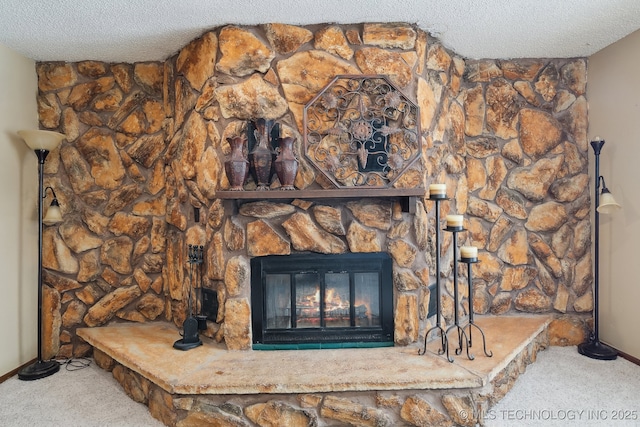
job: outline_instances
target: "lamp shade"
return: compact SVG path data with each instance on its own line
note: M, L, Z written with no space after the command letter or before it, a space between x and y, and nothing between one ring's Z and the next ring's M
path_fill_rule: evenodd
M57 132L44 130L22 130L17 132L18 134L32 150L44 150L51 151L57 147L66 136L63 134Z
M597 212L605 214L610 214L616 211L622 207L615 201L613 196L608 189L604 188L600 196L599 201L600 202L597 208Z
M51 204L44 218L43 219L43 223L47 225L51 225L62 222L63 219L60 207L57 199L54 199Z

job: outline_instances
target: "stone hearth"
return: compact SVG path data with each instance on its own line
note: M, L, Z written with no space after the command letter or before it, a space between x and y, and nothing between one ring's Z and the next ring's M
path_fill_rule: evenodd
M231 352L212 340L204 339L204 345L187 352L175 350L172 345L179 336L176 327L170 323L124 324L78 330L78 335L93 346L96 362L105 369L110 370L132 399L148 405L152 415L169 426L208 425L249 426L251 422L261 425L306 426L344 424L363 426L422 425L474 425L483 420L468 414L483 414L505 395L526 365L534 361L539 350L547 347L550 316L480 316L476 321L486 332L488 348L494 353L492 358L485 357L480 348L472 348L476 360L468 360L465 355L456 356L453 363L436 354L437 343L431 343L426 354L421 356L415 346L361 349Z

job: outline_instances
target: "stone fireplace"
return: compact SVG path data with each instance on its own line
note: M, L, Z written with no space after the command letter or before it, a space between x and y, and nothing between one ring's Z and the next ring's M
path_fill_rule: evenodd
M205 246L204 287L216 293L219 310L203 333L227 350L241 350L248 359L253 353L251 260L263 256L295 256L302 253L330 254L388 253L392 260L393 348L418 346L434 320L429 314L434 278L435 234L434 206L423 194L429 183L446 183L448 201L440 204L442 218L449 213L465 214L465 229L456 243L478 246L480 262L473 266L474 313L502 317L520 313L553 315L553 343L570 344L583 341L592 309L587 130L586 61L582 59L469 60L450 51L435 38L409 24L362 24L301 27L277 24L251 27L228 26L208 31L163 62L112 64L91 61L37 64L40 127L66 133L66 141L47 157L45 183L55 188L65 221L44 230L44 356L73 357L87 354L92 348L75 333L78 328L94 328L115 323L169 322L181 327L187 312L188 282L187 245ZM388 188L339 189L305 157L303 146L304 108L336 75L384 75L418 110L420 153L409 169ZM243 191L230 191L223 164L231 149L227 140L244 132L248 121L259 117L280 122L282 135L294 138L300 165L292 191L281 191L275 179L269 191L257 191L250 182ZM451 233L445 233L442 244L442 306L444 319L450 323L453 313ZM461 286L462 307L468 307L465 286ZM392 401L371 404L394 406Z
M348 347L393 345L393 302L392 261L387 253L352 254L326 255L310 254L258 257L251 259L251 285L253 349L348 348Z
M316 199L309 201L298 199L284 199L256 201L248 200L225 201L225 238L235 241L246 241L241 250L227 262L227 269L231 273L225 277L226 289L234 293L245 288L250 301L245 308L252 314L253 335L249 323L243 321L240 335L232 335L236 340L224 339L228 348L249 349L264 338L255 336L257 318L266 319L265 307L251 282L266 285L264 276L265 260L278 260L285 270L290 285L295 282L295 275L312 271L318 275L318 267L338 277L347 277L350 286L354 284L353 268L362 263L368 264L367 268L359 267L357 273L374 273L379 287L378 312L386 316L386 320L365 339L361 337L350 341L376 341L406 345L418 339L418 317L426 318L429 310L428 259L417 259L416 238L410 229L412 224L420 230L426 229L427 216L421 202L412 197L364 198L359 200L345 199ZM414 263L422 266L422 280L406 271L406 266ZM403 211L402 204L417 204L416 214ZM415 297L403 296L398 289L418 291ZM317 344L326 339L306 341ZM283 192L277 192L274 197L283 197ZM400 198L412 199L400 202ZM424 244L428 242L425 235Z
M396 318L395 343L401 345L416 343L428 326L429 287L434 283L433 205L422 197L429 182L447 183L449 202L441 204L441 217L450 212L465 214L467 232L460 234L461 243L477 245L481 262L474 266L475 312L499 315L514 312L567 314L582 336L586 330L582 315L592 309L589 204L587 164L586 65L583 59L559 60L469 61L456 55L427 34L406 24L377 24L328 26L318 31L274 24L253 28L227 27L207 32L163 63L109 64L86 61L72 64L38 63L40 126L66 133L67 139L45 164L46 184L56 188L66 222L44 230L47 322L53 326L45 342L48 354L81 355L89 349L74 333L76 327L104 325L109 322L169 320L180 326L185 317L186 247L192 243L206 247L205 288L217 292L220 311L206 333L234 349L251 348L249 262L255 256L303 253L389 252L393 258L394 304L408 309L405 319ZM303 107L337 75L382 74L419 108L421 150L419 160L385 192L363 188L349 197L306 160L302 149ZM295 137L300 164L293 193L273 189L257 195L249 184L244 191L231 192L222 165L230 150L227 138L243 133L248 120L257 117L279 120L283 135ZM452 305L450 242L445 234L442 252L446 290L441 297L445 318L451 319ZM236 45L248 46L245 51L233 50Z
M92 348L75 333L78 328L93 328L114 323L153 323L159 320L181 326L187 311L188 284L187 245L205 246L203 286L217 295L219 309L204 333L226 350L244 350L243 357L253 358L252 344L251 260L262 256L289 256L304 253L329 254L388 253L392 261L393 347L414 349L434 320L429 314L434 276L434 204L423 196L429 183L447 183L447 202L440 203L441 218L451 212L465 215L465 230L454 243L446 232L442 244L442 310L447 323L453 315L451 244L469 244L479 247L479 262L473 266L474 312L499 317L525 313L553 315L553 343L569 344L583 342L593 306L589 214L586 73L585 59L470 60L450 51L435 38L409 24L364 24L300 27L277 24L250 27L228 26L208 31L162 63L109 64L92 61L73 63L37 63L40 127L65 133L66 141L47 158L45 184L54 187L64 215L64 222L44 230L44 356L68 357L86 355ZM385 188L340 188L316 167L322 159L307 160L302 144L305 106L338 75L384 75L416 109L418 153L415 161L392 160L411 167ZM282 135L296 139L295 151L300 161L293 191L281 191L276 180L269 191L256 191L255 183L248 182L243 191L230 191L223 164L230 152L228 140L246 131L247 121L259 118L279 121ZM469 309L465 288L461 286L462 309Z

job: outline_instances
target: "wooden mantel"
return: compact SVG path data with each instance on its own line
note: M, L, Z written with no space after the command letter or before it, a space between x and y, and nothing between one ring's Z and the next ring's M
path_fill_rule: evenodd
M415 198L425 196L425 188L366 188L360 187L352 189L316 189L294 190L281 190L277 189L273 190L247 191L217 191L215 197L220 199L237 200L265 200L288 199L351 199L374 198L386 198L399 199L404 211L415 213Z

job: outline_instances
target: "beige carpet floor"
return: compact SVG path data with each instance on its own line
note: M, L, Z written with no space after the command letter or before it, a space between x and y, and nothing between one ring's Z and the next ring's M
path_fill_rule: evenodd
M537 362L529 366L508 395L497 405L484 414L484 423L487 427L522 426L612 426L617 427L640 426L640 367L620 358L614 361L598 361L579 355L575 347L552 347L539 354ZM150 416L146 407L131 400L123 391L110 374L91 364L82 370L67 364L57 374L36 381L26 382L13 377L0 384L0 426L15 427L29 426L44 427L152 427L163 425Z
M600 426L623 427L640 426L640 367L620 357L612 361L596 360L580 355L575 347L551 347L538 354L538 359L518 379L512 390L495 406L485 414L484 419L487 427L535 426L549 427L581 426Z
M91 359L86 359L90 364L82 369L85 360L80 359L70 364L61 366L60 371L48 377L32 381L21 381L15 376L0 384L0 426L5 427L143 427L164 426L161 422L151 417L146 406L130 399L110 373L96 366Z

